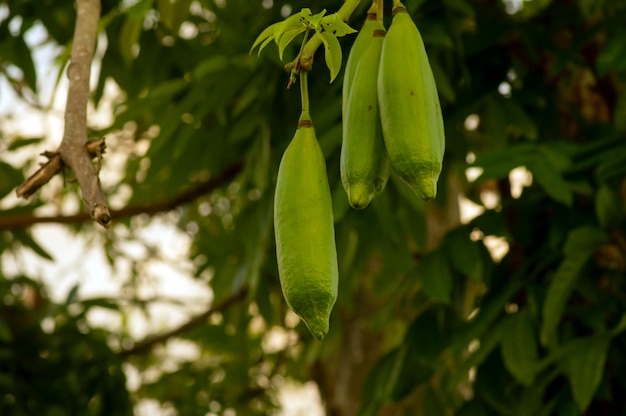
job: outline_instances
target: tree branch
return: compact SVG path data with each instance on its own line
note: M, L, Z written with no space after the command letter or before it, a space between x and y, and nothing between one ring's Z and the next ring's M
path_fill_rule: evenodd
M30 197L44 185L50 181L55 175L63 171L65 165L59 152L54 152L46 151L41 154L49 159L48 161L42 164L38 170L26 179L26 180L16 191L17 196L25 199ZM96 158L100 158L104 152L106 147L104 138L87 142L85 147L91 159Z
M182 205L192 202L198 198L211 192L232 180L242 170L242 162L237 162L228 166L219 175L199 184L180 194L176 197L170 200L130 206L117 210L111 210L111 218L121 218L128 217L140 214L146 214L153 215L158 213L172 210ZM8 230L25 228L40 223L47 223L70 224L83 222L90 219L89 213L80 213L75 215L63 216L45 216L39 217L28 214L22 214L3 217L0 217L0 230Z
M65 165L69 166L73 171L81 189L83 199L91 217L107 229L111 224L111 218L98 175L99 168L94 167L92 160L95 154L88 148L87 131L87 107L90 90L89 86L91 67L96 42L98 25L101 9L100 0L76 0L77 13L70 60L67 72L69 83L65 114L65 129L61 144L56 152L44 152L44 156L48 157L48 162L26 180L17 190L18 197L27 198L50 180L53 176L62 171ZM94 146L92 150L96 152L95 157L101 158L100 146Z
M117 355L121 358L126 358L131 356L145 353L151 350L157 344L163 343L169 339L180 335L198 326L205 324L207 319L213 314L221 312L244 299L248 293L248 289L244 287L216 305L211 307L204 312L191 318L186 322L178 327L160 335L148 337L131 348L119 351Z
M67 75L69 79L69 85L65 115L65 129L59 152L64 162L73 170L82 192L83 199L92 218L107 229L111 223L111 218L96 168L93 165L85 146L87 142L86 110L90 91L89 86L91 65L96 43L97 31L101 8L99 0L76 0L77 14L71 54L71 62L67 69Z

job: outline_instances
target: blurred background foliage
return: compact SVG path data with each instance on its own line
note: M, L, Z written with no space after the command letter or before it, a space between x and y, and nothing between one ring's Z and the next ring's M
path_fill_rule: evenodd
M423 34L443 106L447 147L438 200L423 204L394 176L383 194L362 212L350 209L338 176L341 133L341 78L329 85L321 50L310 76L311 112L326 159L332 193L340 274L340 291L327 338L319 343L287 311L278 282L272 222L273 191L279 160L295 129L300 109L297 89L286 90L287 77L272 45L258 57L247 53L261 29L302 8L337 10L342 1L264 0L113 0L103 2L93 101L96 107L107 97L107 85L115 85L113 115L107 126L93 126L92 137L109 137L109 152L122 157L118 176L106 191L124 200L112 232L60 215L54 218L93 245L101 244L112 267L128 261L123 297L80 298L75 287L63 302L53 301L38 276L19 271L0 277L0 413L4 415L129 415L141 400L154 399L167 414L273 414L278 411L280 386L289 381L316 383L327 415L625 415L626 367L626 245L624 213L626 198L626 1L596 0L405 0L406 6ZM126 252L123 243L156 217L192 237L188 273L211 287L213 308L162 339L135 340L127 330L104 329L87 320L89 310L105 309L124 318L131 307L148 307L136 292L143 261ZM0 1L0 75L20 98L36 107L41 88L34 52L24 38L32 28L46 29L43 43L58 45L56 66L67 64L76 10L71 0ZM74 186L40 193L24 204L9 196L34 167L37 155L18 165L14 155L39 144L42 138L0 134L0 197L5 200L0 217L0 260L28 247L44 259L54 260L33 236L41 207L59 208L78 193ZM177 339L194 344L197 354L172 366L162 345ZM363 0L349 23L359 28L369 2ZM471 203L477 213L472 219L460 214L460 200ZM127 387L129 367L141 375L138 386ZM341 38L345 59L355 36ZM268 340L277 333L289 340L276 347ZM285 53L293 60L297 45Z

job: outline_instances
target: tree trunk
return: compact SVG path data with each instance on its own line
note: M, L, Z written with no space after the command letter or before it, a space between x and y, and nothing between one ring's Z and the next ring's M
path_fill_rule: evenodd
M316 361L312 369L312 377L316 382L323 400L327 416L357 416L362 400L362 389L371 369L383 353L382 335L372 330L365 323L375 315L381 303L376 294L364 284L355 291L353 311L339 310L341 325L341 339L337 348L333 348L333 354ZM445 234L460 223L460 208L458 202L460 191L459 180L454 173L446 176L445 186L440 187L446 194L446 204L440 205L435 202L427 202L428 250L432 250L439 245ZM412 408L420 407L422 391L420 389L404 401L404 405L410 402ZM392 415L397 413L397 406L387 406L381 410L381 415ZM362 282L367 282L367 276L363 277Z

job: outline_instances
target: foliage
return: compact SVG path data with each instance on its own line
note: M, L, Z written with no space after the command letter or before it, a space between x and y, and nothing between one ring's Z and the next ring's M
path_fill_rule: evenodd
M3 302L0 325L0 392L3 398L0 408L3 414L39 414L54 415L77 414L131 414L131 399L125 387L125 376L122 367L123 362L108 345L110 334L90 327L85 316L93 304L77 302L72 291L65 304L51 304L38 283L26 277L22 276L2 281Z
M93 131L93 137L126 135L124 175L110 193L132 188L127 206L149 214L151 204L172 200L230 169L231 176L181 206L174 203L165 219L194 237L189 257L197 279L210 285L217 303L245 290L245 297L176 336L197 346L198 357L166 367L166 349L150 348L134 355L128 334L92 328L85 311L104 308L125 317L130 307L120 299L69 299L61 304L48 299L37 277L3 271L0 325L0 409L2 414L128 414L141 399L153 399L181 414L272 414L277 406L277 392L283 380L316 381L329 414L568 415L626 414L621 394L626 388L626 364L621 353L626 346L626 223L626 160L625 32L626 8L623 2L580 0L525 1L520 11L506 10L513 3L490 0L405 0L406 6L424 37L442 102L447 144L438 200L424 204L394 175L383 194L361 213L350 209L339 179L339 149L341 141L341 77L329 85L320 50L309 78L311 111L326 159L333 202L341 287L326 340L315 342L302 323L293 326L279 289L272 228L272 198L278 163L295 129L300 108L298 92L285 89L289 77L282 66L298 54L299 42L284 46L284 63L270 41L259 58L248 51L264 28L285 18L282 8L336 11L342 2L214 0L140 0L135 2L103 1L101 27L105 44L93 100L101 103L107 80L117 84L121 92L110 126ZM52 44L60 45L59 66L67 59L75 14L72 0L48 1L0 1L0 74L27 101L41 92L32 51L24 39L30 29L42 24ZM10 226L18 219L35 218L40 206L57 206L75 190L69 185L58 200L43 192L26 205L9 206L0 214L2 259L27 247L43 258L50 257L28 230ZM14 164L14 155L39 144L37 139L4 137L0 143L0 197L6 197L32 169ZM123 249L124 239L145 227L145 217L119 218L104 247L112 264L139 262ZM481 214L463 225L455 218L459 193L484 209ZM128 393L122 364L154 377ZM511 190L510 171L522 167L532 174L532 183L519 193ZM505 241L509 249L501 260L491 255L487 245L495 236ZM265 345L270 333L286 333L290 341L275 351ZM358 29L369 5L362 2L348 23ZM142 267L130 267L127 285L132 294ZM104 233L90 225L67 226L87 236ZM340 38L345 58L355 35ZM481 176L468 182L466 168L479 168Z

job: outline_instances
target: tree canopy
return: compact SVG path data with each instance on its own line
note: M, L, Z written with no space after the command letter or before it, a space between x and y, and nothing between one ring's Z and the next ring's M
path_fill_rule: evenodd
M80 202L86 186L78 166L67 167L27 200L17 200L15 190L37 170L42 143L53 153L60 144L6 130L10 108L0 121L0 413L4 415L126 415L140 402L153 399L167 414L279 414L279 390L288 381L316 383L327 415L593 415L626 413L622 395L626 388L626 222L626 2L603 0L405 0L404 5L423 36L439 93L445 126L446 152L436 200L423 202L393 173L384 192L362 211L351 209L340 180L342 71L331 83L323 45L317 50L309 76L310 110L325 158L332 200L339 273L339 292L325 340L317 342L285 304L279 283L273 227L273 199L279 162L296 129L301 100L284 67L299 55L299 42L286 46L282 62L273 42L258 55L250 49L263 29L304 8L335 13L344 1L264 0L114 0L102 2L97 37L87 120L90 153L102 173L113 172L102 188L111 205L107 212ZM24 105L45 113L51 108L43 92L61 86L70 62L76 19L76 1L1 0L0 5L0 79ZM88 318L91 311L105 309L124 322L131 310L148 310L152 301L141 294L146 263L159 256L148 246L143 256L134 256L124 245L157 219L189 236L192 243L184 260L189 275L211 289L213 302L180 326L138 339L124 326L105 329ZM8 258L26 249L55 262L33 232L48 223L59 224L104 251L108 263L124 277L124 296L84 298L75 286L62 301L49 297L47 284L26 268L8 268ZM56 85L42 85L37 51L51 44L58 76ZM167 343L182 339L197 351L188 358L168 361ZM355 30L361 27L371 2L362 0L347 21ZM107 103L113 104L106 122L93 122L93 113ZM344 65L355 34L339 37ZM472 202L477 214L468 219L461 215L460 201ZM391 21L391 2L385 2L385 24ZM35 44L28 39L36 31L46 34ZM131 371L140 376L135 386L127 382ZM514 180L522 172L527 182ZM285 342L269 343L280 335Z

